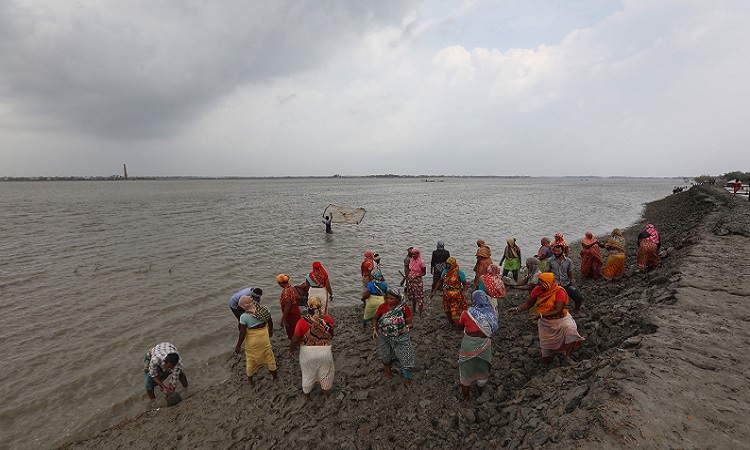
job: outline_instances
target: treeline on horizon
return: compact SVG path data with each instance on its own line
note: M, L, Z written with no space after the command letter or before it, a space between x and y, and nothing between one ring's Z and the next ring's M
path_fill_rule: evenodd
M695 177L695 181L698 183L708 182L711 178L715 178L728 181L735 180L750 180L750 172L734 171L733 172L729 172L719 176L707 175L702 175Z
M202 176L128 176L127 178L122 175L98 176L49 176L1 177L0 181L116 181L149 180L153 181L164 180L242 180L265 179L327 179L332 178L337 179L380 178L387 179L391 178L408 179L424 179L424 181L430 181L434 179L457 178L490 178L513 179L526 179L533 178L529 175L408 175L386 174L362 175L344 175L337 174L330 176L220 176L216 177ZM578 175L574 176L544 177L533 177L536 178L568 178L591 179L628 179L651 178L678 179L686 179L690 177L654 177ZM696 182L707 181L711 176L704 175L695 178ZM705 180L698 179L705 176ZM742 172L730 172L735 173L742 174ZM747 178L747 174L741 178Z

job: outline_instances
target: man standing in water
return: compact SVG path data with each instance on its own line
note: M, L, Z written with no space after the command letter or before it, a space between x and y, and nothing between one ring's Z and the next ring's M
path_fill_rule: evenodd
M175 346L167 342L159 344L152 348L145 354L144 359L145 388L150 399L154 401L155 397L154 389L158 385L164 391L165 395L175 390L176 381L178 378L184 389L188 387L188 382L186 376L182 370L182 362ZM164 381L171 376L171 379L168 385L164 385Z
M330 216L324 216L324 218L322 222L325 224L326 230L325 232L328 234L332 234L332 230L331 223L332 225L332 220Z
M555 275L555 279L560 286L564 288L569 298L573 299L574 303L574 308L573 313L578 314L584 298L574 285L574 275L572 262L568 257L564 255L564 250L563 245L559 244L552 247L553 257L549 259L544 272L551 272Z

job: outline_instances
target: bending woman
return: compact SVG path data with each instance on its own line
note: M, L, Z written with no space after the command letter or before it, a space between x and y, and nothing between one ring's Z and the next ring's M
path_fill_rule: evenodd
M363 326L370 325L378 309L384 302L386 293L388 288L386 283L373 280L368 283L366 293L362 296L362 301L365 307L363 314Z
M584 338L577 333L577 325L565 307L568 303L568 297L565 291L555 280L554 274L546 272L539 275L538 286L532 290L529 300L521 305L507 310L508 314L516 314L520 311L526 310L536 305L536 315L533 319L538 319L538 331L542 356L545 364L549 364L552 355L556 352L563 352L566 357L570 358L574 349L579 347Z
M609 255L607 259L606 264L603 270L603 275L605 279L609 281L621 277L624 271L625 265L625 240L619 228L614 228L610 237L605 245L605 249L609 251Z
M324 316L321 312L322 307L320 299L313 297L308 300L308 314L297 322L293 338L290 345L290 356L293 356L295 350L301 343L299 360L302 376L302 388L305 399L309 400L310 394L315 384L320 384L324 399L328 399L334 379L335 369L332 353L332 345L334 333L334 321L328 314Z
M486 384L490 374L492 357L492 351L491 336L498 330L498 322L495 310L490 303L488 295L484 291L476 290L472 295L472 306L462 313L459 324L463 328L464 332L459 353L459 369L461 392L464 400L469 401L471 383L476 383L476 393L477 397L481 396L483 388Z
M400 364L405 380L405 385L410 386L412 375L411 369L415 366L415 351L410 338L409 332L412 326L412 314L411 310L404 300L399 289L395 288L388 288L386 295L386 302L379 307L373 321L373 336L378 337L382 361L384 365L386 377L392 379L392 364L396 362Z
M638 236L638 246L637 261L640 268L643 269L654 267L660 263L659 250L661 244L659 234L653 224L647 224L645 228Z

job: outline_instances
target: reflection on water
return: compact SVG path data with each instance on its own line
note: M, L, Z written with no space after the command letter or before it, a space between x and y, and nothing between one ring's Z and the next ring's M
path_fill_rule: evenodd
M508 237L515 236L524 256L535 253L540 238L562 231L569 241L580 239L587 230L599 235L637 220L644 203L670 194L674 180L576 179L448 179L430 184L417 179L256 180L0 183L1 202L3 213L0 270L0 322L3 332L0 365L5 380L0 386L0 433L9 448L49 447L75 434L109 425L144 409L141 358L147 348L163 340L175 343L185 357L192 384L198 389L214 382L222 375L207 362L225 359L236 342L236 323L227 306L228 297L248 284L265 289L264 301L277 311L279 289L274 280L277 273L290 273L293 283L301 282L315 259L321 261L331 276L336 304L359 304L359 264L365 249L381 253L385 277L396 281L407 246L421 247L427 260L439 239L466 270L471 271L476 239L482 238L499 253ZM329 203L366 208L368 214L360 225L334 225L334 235L325 235L320 214Z

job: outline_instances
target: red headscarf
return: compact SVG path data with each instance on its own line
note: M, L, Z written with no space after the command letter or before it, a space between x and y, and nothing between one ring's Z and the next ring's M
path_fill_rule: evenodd
M328 280L328 274L319 261L315 261L312 265L313 270L308 276L313 282L319 286L324 286Z

